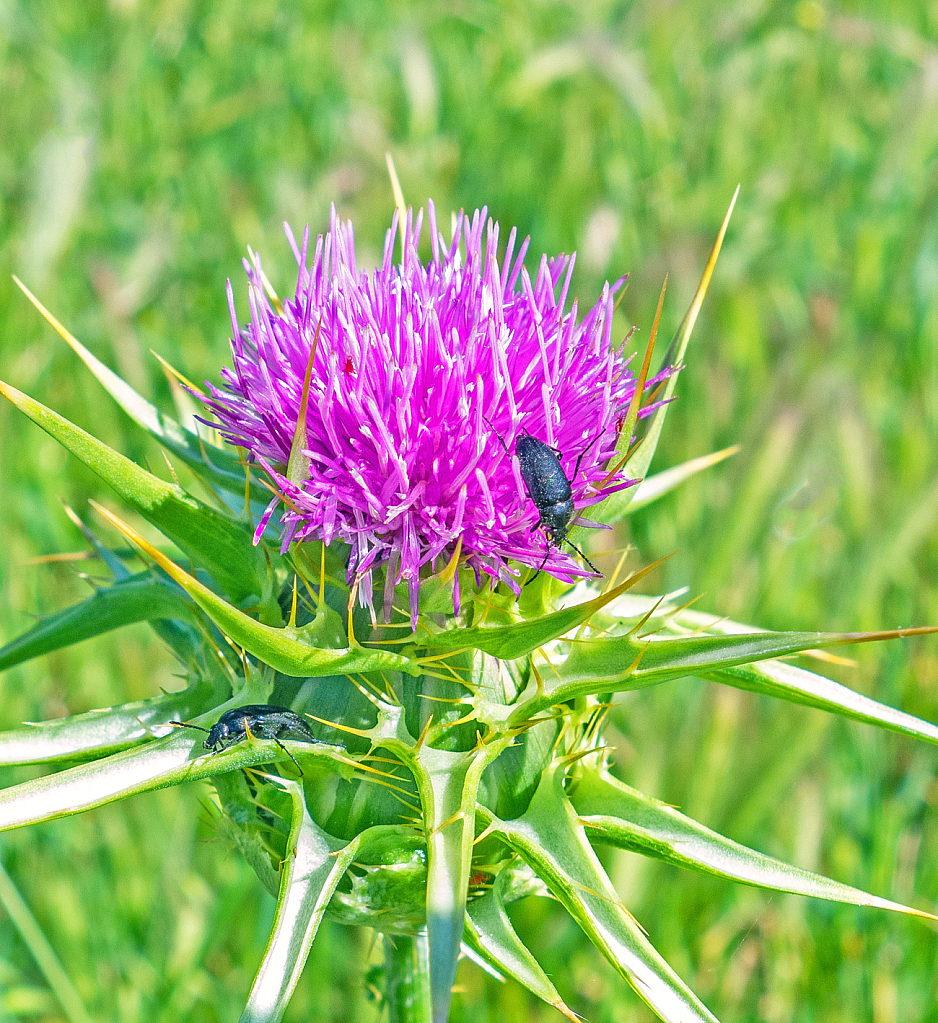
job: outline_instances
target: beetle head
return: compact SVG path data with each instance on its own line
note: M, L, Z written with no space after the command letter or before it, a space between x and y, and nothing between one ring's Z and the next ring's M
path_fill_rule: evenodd
M225 742L229 735L229 729L227 724L220 721L213 726L203 744L203 748L214 751Z
M570 523L574 515L574 507L572 499L558 502L540 510L540 524L546 535L550 546L559 548L566 537Z

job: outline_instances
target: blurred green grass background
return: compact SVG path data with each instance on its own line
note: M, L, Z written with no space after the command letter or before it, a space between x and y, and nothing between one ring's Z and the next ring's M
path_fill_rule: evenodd
M740 441L742 453L632 520L631 539L645 561L679 549L655 584L704 594L700 607L773 628L858 629L938 622L938 3L605 2L253 3L189 0L5 1L0 22L0 376L161 473L161 461L11 284L15 271L91 349L141 390L168 405L170 392L150 347L195 379L216 378L230 329L223 288L250 244L282 292L295 280L281 222L323 230L331 200L354 221L363 265L376 257L393 207L383 154L393 152L408 202L445 210L480 206L532 236L532 252L580 251L574 290L591 304L605 276L633 273L622 314L647 330L664 273L671 273L664 330L680 319L736 183L743 189L656 462L658 468ZM938 789L934 749L810 711L688 680L631 696L616 714L617 759L624 778L745 843L886 896L933 910L938 896ZM3 837L0 854L97 1021L235 1020L260 957L273 906L237 855L222 843L190 786ZM759 893L619 853L608 858L621 893L663 953L724 1021L938 1021L938 937L928 926L878 913ZM95 478L8 406L0 407L0 643L87 591L72 565L30 565L30 558L82 547L58 499L85 513L89 496L111 501ZM0 727L87 709L176 687L172 661L141 626L0 675ZM561 913L537 900L518 908L516 920L571 1005L595 1023L652 1018ZM328 925L317 942L287 1019L318 1022L378 1018L366 990L369 937ZM928 639L857 650L857 665L830 668L841 682L938 722L938 644ZM9 919L0 912L0 1021L64 1019ZM560 1016L466 966L454 1019L555 1021Z

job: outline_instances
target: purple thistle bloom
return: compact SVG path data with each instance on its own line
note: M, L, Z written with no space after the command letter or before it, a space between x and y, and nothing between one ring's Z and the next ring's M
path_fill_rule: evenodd
M625 279L605 285L600 300L578 324L576 301L564 312L575 257L541 258L534 281L523 264L527 239L514 256L516 232L512 229L501 265L497 258L499 231L482 210L456 219L452 243L446 244L428 204L431 256L425 265L417 255L423 215L407 215L402 264L392 262L398 225L396 215L385 239L383 264L368 275L356 270L352 225L331 214L329 234L319 237L308 269L308 228L300 250L286 228L300 270L295 298L274 306L265 294L260 268L244 261L250 283L251 323L240 329L229 282L234 368L221 371L225 383L206 402L220 420L223 437L244 448L263 466L283 500L281 516L283 550L293 541L340 539L352 547L348 576L359 580L359 600L373 609L372 570L386 565L384 605L388 613L395 584L408 581L412 622L416 623L421 569L428 573L451 558L460 537L462 560L474 569L478 583L486 573L520 592L516 564L539 567L565 581L591 574L534 528L540 517L524 486L513 447L524 432L557 449L566 475L584 454L571 488L578 510L636 482L617 474L601 492L594 487L603 480L635 385L626 361L611 345L613 297ZM287 474L313 347L301 476ZM273 499L257 529L258 541L281 498Z

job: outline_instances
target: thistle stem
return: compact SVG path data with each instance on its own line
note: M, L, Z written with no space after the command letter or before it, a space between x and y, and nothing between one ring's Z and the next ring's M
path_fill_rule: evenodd
M425 931L416 936L393 935L384 937L386 973L386 993L389 1023L433 1023L428 943Z

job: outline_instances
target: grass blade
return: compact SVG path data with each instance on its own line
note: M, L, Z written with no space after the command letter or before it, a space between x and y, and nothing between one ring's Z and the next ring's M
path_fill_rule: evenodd
M27 947L58 1001L70 1023L93 1023L77 991L62 966L54 950L4 867L0 863L0 902Z

